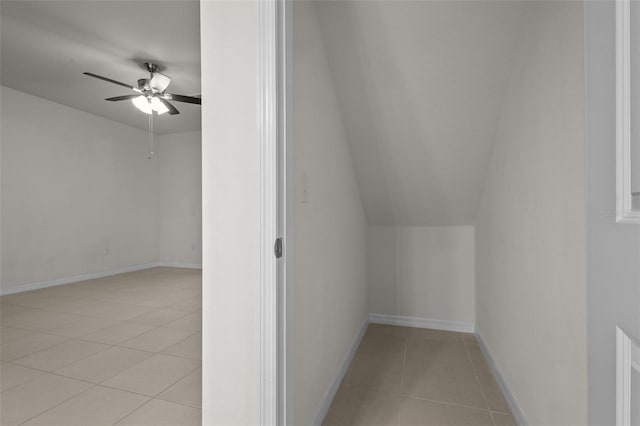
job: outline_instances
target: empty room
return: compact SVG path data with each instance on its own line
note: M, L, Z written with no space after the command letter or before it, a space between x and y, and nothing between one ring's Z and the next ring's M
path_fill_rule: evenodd
M19 2L1 2L2 239L0 417L1 425L156 425L163 424L200 425L201 402L201 129L199 2Z

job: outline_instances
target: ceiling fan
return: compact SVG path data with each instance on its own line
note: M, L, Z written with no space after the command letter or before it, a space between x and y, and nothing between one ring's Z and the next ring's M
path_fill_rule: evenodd
M145 113L151 115L155 111L158 115L167 112L171 115L179 114L179 111L168 101L182 102L201 105L201 97L180 95L176 94L164 93L171 81L171 78L159 72L159 65L147 61L144 65L146 69L150 74L149 78L138 79L138 87L137 87L89 72L84 72L85 75L89 76L128 88L136 92L135 94L112 97L104 100L111 101L116 101L131 100L134 105L140 110Z

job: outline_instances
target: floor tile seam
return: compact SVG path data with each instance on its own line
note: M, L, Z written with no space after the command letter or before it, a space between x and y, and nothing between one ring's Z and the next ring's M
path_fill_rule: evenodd
M48 373L41 370L31 369L42 373L44 373L29 379L21 383L19 383L1 391L0 390L0 394L1 394L15 388L24 384L26 384L40 377L44 374ZM5 364L9 364L13 366L24 368L28 368L30 367L25 367L20 365L14 364L8 362Z
M194 360L194 358L166 353L163 351L165 351L175 345L172 345L166 348L161 351L157 352L141 349L129 347L121 346L118 344L111 346L121 349L126 349L138 351L147 353L152 355L162 355L174 357L184 359Z
M416 396L408 395L407 398L421 401L425 401L437 403L444 405L462 408L486 412L490 412L490 410L486 408L476 407L463 404L455 403L448 401L444 401L436 399L420 397Z
M201 330L200 332L195 332L197 333L188 336L183 339L184 340L179 341L172 345L160 352L164 353L165 350L167 350L174 346L184 342L189 339L198 334L202 334ZM200 340L202 341L202 335ZM170 355L172 354L167 354Z
M98 354L109 349L107 348L103 350L95 353L83 358L61 367L53 371L49 371L45 370L35 367L18 364L14 362L6 362L14 366L30 369L46 374L50 374L69 379L83 382L100 386L101 382L92 382L88 380L65 375L57 372L60 370L68 367L76 363L84 360L90 357L90 356ZM144 359L141 361L140 362L144 361Z
M30 368L47 373L53 374L70 379L83 381L90 383L101 385L106 381L130 369L135 367L156 355L162 355L182 359L186 359L192 361L198 361L190 358L169 354L165 354L161 352L155 352L125 347L121 347L116 345L111 345L105 349L71 363L51 372L30 367L22 366L23 367ZM109 349L115 347L115 348L132 350L142 352L149 355L141 360L105 379L97 383L82 379L78 379L74 377L65 375L57 372L61 369L71 366L76 363L84 360L94 355L96 355ZM21 366L18 363L13 365Z
M470 359L467 366L465 362L463 366L458 363L449 361L429 360L424 360L428 362L425 366L433 365L438 366L443 366L454 367L457 369L467 370L471 370L476 371L471 360ZM421 360L413 357L407 357L406 363L420 362Z
M157 399L162 401L169 402L173 403L192 408L201 409L202 409L201 404L200 406L183 402L179 402L165 397L161 397L159 393L158 396L152 398Z
M0 319L0 325L4 327L8 327L17 328L24 330L42 333L47 333L44 331L39 331L31 329L25 328L24 326L8 325L2 324L2 322ZM36 319L25 321L24 324L27 325L32 322L39 321L43 318L36 318ZM70 324L75 321L71 321L60 324L60 326L64 326L65 325ZM64 314L68 313L51 311L45 311L47 312ZM75 315L77 314L72 314Z
M124 343L124 342L125 341L114 344L90 340L84 338L82 338L88 336L86 335L76 338L76 340L80 340L91 343L97 343L107 345L111 348L113 347L117 347L123 349L132 349L150 353L157 353L155 352L143 350L119 346L119 344ZM146 333L141 333L143 334L147 333L145 332Z
M185 374L177 380L171 384L154 395L153 398L157 398L160 394L164 392L185 378L196 370L202 367L201 363L200 365L190 370Z
M144 352L150 355L142 359L129 366L102 380L98 383L83 379L78 379L74 377L65 375L57 372L61 369L69 367L76 363L87 358L84 358L57 370L54 374L71 379L84 381L101 385L106 381L127 370L134 367L150 358L156 354L148 352Z
M93 386L91 386L78 393L75 394L68 398L49 408L42 411L22 422L18 424L18 426L22 425L43 414L49 411L54 409L68 401L95 387L97 385L93 384Z
M118 424L124 420L127 417L149 402L153 400L153 398L146 396L148 399L130 411L122 417L117 420L113 423L112 422L112 426L114 426Z
M152 399L156 398L157 394L155 395L150 395L142 393L141 392L128 389L125 389L111 385L106 384L105 383L101 383L96 385L99 386L123 392L126 392ZM105 381L109 380L110 379L106 379Z
M360 385L353 385L346 383L345 386L349 388L354 388L363 391L386 395L392 397L406 398L410 399L433 402L441 404L446 405L470 409L477 410L486 411L490 411L490 409L481 407L473 406L447 401L431 398L422 397L406 393L389 391L375 389ZM507 414L505 413L499 413L502 414Z
M162 327L156 327L124 341L114 344L99 342L82 338L90 334L95 333L113 326L114 324L102 329L90 332L78 337L72 337L48 333L38 333L50 336L61 337L66 339L47 347L10 360L5 360L1 362L11 363L18 366L32 368L32 367L21 365L14 362L22 358L42 352L72 340L78 340L89 343L93 343L101 345L106 345L107 347L77 360L60 368L66 367L77 362L113 347L124 349L139 350L137 351L146 352L152 354L158 354L183 341L201 332L197 331L193 332L182 340L179 341L158 352L124 346L120 346L121 344ZM177 355L165 354L181 358L194 359ZM27 339L32 336L14 340L17 341ZM182 331L189 331L187 330L179 330ZM13 341L6 343L12 343ZM35 368L33 369L37 370L39 369Z
M498 426L495 419L492 411L490 409L489 411L490 417L493 424L493 426Z
M144 352L151 355L148 357L139 362L141 362L155 355L159 354L158 352L154 352L137 349L120 347L120 346L97 342L79 339L71 338L67 340L59 343L60 344L67 342L69 340L81 340L84 342L101 344L109 346L97 352L95 352L56 369L57 370L51 371L44 370L30 366L27 366L15 363L19 359L24 358L22 357L18 358L11 361L4 361L6 362L19 367L28 368L46 373L53 374L63 377L72 379L77 380L86 381L72 377L63 375L55 372L61 369L68 367L76 363L84 360L90 357L115 347L122 349L136 350L142 352ZM23 356L25 357L52 348L57 345L54 345L41 351L34 352L31 354ZM91 383L95 383L87 381L85 382Z
M185 314L174 319L170 320L165 323L159 325L151 324L140 323L135 321L135 317L126 321L130 321L138 324L147 325L154 325L157 327L161 327L171 322L181 319L190 314L189 312L179 311L175 310L178 312L183 313ZM154 309L152 312L158 310L169 310L171 309L163 308L157 308L159 309ZM149 312L139 315L141 316L150 313L150 312Z
M68 323L64 323L59 326L65 326L77 322L81 321L88 318L93 319L101 319L113 321L117 323L126 322L130 320L121 320L103 317L99 317L95 316L80 314L73 314L84 318L82 318ZM0 326L5 327L16 328L22 330L31 331L35 333L45 334L49 334L58 335L48 331L37 331L18 326L12 325L7 325L1 324L0 320ZM88 334L102 330L100 329L84 334ZM106 328L110 327L116 324L112 324L103 328ZM65 336L59 335L63 337L69 337ZM37 319L36 319L32 321L37 321ZM52 310L48 312L53 312ZM27 322L33 322L29 321Z
M24 303L30 303L30 301L26 302L2 302L1 297L0 298L0 303L4 303L4 304L26 308L44 310L51 310L51 308L42 307L38 307ZM59 295L57 296L53 296L58 298L67 299L69 302L76 301L86 300L86 297L81 297L65 295L63 296ZM45 300L50 299L51 296L40 296L35 299L38 300Z
M47 350L63 343L65 343L70 340L75 340L72 338L66 338L66 339L56 343L52 345L35 351L25 355L22 355L16 358L14 358L10 360L5 360L2 362L13 363L22 358ZM53 335L56 337L63 337L65 336L61 336ZM21 365L19 364L14 364L19 366Z
M408 341L405 337L402 363L400 381L400 388L403 389L404 387L404 378L406 366L407 351L408 347ZM399 423L399 418L398 420L398 425Z
M101 383L92 382L88 380L69 376L64 375L56 372L57 370L52 372L33 367L29 367L18 364L11 363L12 365L24 368L35 370L39 372L44 373L43 375L49 374L49 375L53 375L67 379L81 382L93 385L101 385ZM18 385L17 386L30 382L41 377L42 375L40 375ZM72 364L66 366L60 368L64 368ZM107 380L109 379L104 379Z
M460 337L452 338L438 338L426 336L409 335L404 338L410 341L420 342L425 341L445 343L455 345L465 345L464 341Z
M145 394L140 392L127 389L121 388L111 385L104 384L104 382L99 384L99 386L107 387L113 389L133 393L139 395L145 396L152 399L159 399L158 396L165 391L183 379L194 371L201 367L196 367L190 370L183 376L182 376L177 380L153 395ZM116 376L128 370L129 369L121 371L123 372L116 374ZM106 379L106 381L110 379ZM169 401L172 402L174 401Z
M494 373L488 366L485 368L480 367L476 367L474 363L472 362L475 374L488 406L491 411L499 413L508 414L512 413L505 413L501 411L497 410L492 410L488 403L488 399L486 397L486 391L488 391L489 386L485 386L480 379L479 372L488 373L495 382L495 377ZM498 388L497 390L504 399L501 389ZM467 348L468 356L471 357L470 353ZM472 342L471 345L475 345Z
M32 332L33 333L38 333L31 330L21 328L13 326L9 326L2 324L1 325L1 320L0 323L0 327L5 328L9 328L15 330ZM25 336L27 337L22 337L10 340L5 342L5 344L11 343L17 341L25 339L29 337L34 337L32 336ZM2 333L0 331L0 344L2 344L2 336L1 338ZM47 333L39 333L42 334L49 334Z
M122 346L121 345L129 341L137 338L163 327L157 327L153 329L116 344L112 346L115 346L126 349L131 349L154 353L161 353L165 350L187 339L192 337L201 332L193 332L184 339L172 344L165 348L160 351L156 352L140 349L134 347ZM180 331L189 331L187 330L177 330ZM176 330L175 328L170 330Z
M474 375L478 384L485 404L488 410L490 411L490 406L488 402L488 399L486 395L484 387L480 379L476 367L475 369L475 364L474 364L468 347L465 344L465 349L469 359L473 367ZM497 426L494 419L492 414L490 414L491 419L494 425L495 426Z
M53 296L58 297L63 299L67 299L70 303L75 302L80 302L95 301L95 298L64 295L65 296ZM20 308L36 309L44 311L50 311L53 309L45 307L44 308L31 305L27 305L19 303L3 302L9 305L22 307ZM51 296L43 296L39 299L47 299Z
M155 400L166 402L168 402L186 407L190 408L201 409L200 407L195 407L188 405L178 403L173 401L169 401L159 398L154 397L150 397L150 399L136 408L125 416L112 425L116 426L123 423L126 419L144 406L150 403Z
M136 412L141 409L155 399L155 398L146 396L150 399L145 402L129 413L119 420L112 425L115 426L122 424L125 420Z
M193 334L201 333L202 332L201 328L200 330L188 330L172 327L167 327L166 325L164 326L159 326L156 328L161 328L173 330L183 331L187 331L192 333Z
M14 362L23 358L32 356L68 342L71 340L79 340L86 343L91 343L103 345L108 347L104 348L85 356L74 361L69 364L65 364L57 369L63 368L85 359L91 356L99 353L111 348L112 346L107 344L96 342L88 341L76 338L69 338L63 341L44 349L33 352L27 355L22 356L13 360L9 362L15 365L40 370L36 368L16 363ZM40 371L46 371L45 369Z
M80 336L76 337L67 336L67 335L58 334L48 331L35 331L31 329L21 328L19 328L20 330L29 331L40 334L51 335L59 337L65 337L71 339L78 339L94 332L100 331L101 329L86 333ZM107 328L111 326L109 326L108 326L104 328ZM66 325L68 324L62 324L64 325L62 326ZM112 326L116 324L112 324L111 327ZM21 339L23 338L19 339L17 340L23 340ZM96 317L92 317L90 318L94 318ZM19 327L15 327L13 328L17 328ZM28 336L31 337L33 336Z

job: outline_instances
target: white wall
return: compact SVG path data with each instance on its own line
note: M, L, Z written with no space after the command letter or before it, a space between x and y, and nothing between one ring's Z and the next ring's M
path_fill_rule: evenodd
M310 2L293 2L293 136L295 193L294 198L294 222L293 337L293 425L308 425L317 420L319 405L352 345L368 313L366 273L366 241L367 223L360 197L349 150L319 30L314 4ZM301 194L304 180L308 185L307 199Z
M615 326L619 325L636 338L640 338L640 225L615 224L616 193L615 175L615 18L613 1L586 1L585 6L586 101L587 192L588 302L588 333L589 425L615 425Z
M201 131L156 136L156 150L155 159L159 162L160 173L158 189L159 214L159 234L158 261L162 263L189 266L200 266L202 261L202 228L201 223L202 219L201 148Z
M257 137L257 22L258 2L201 1L202 95L203 93L202 118L203 226L203 344L203 425L259 425L259 292L259 241L259 147Z
M90 274L101 273L160 262L177 265L196 266L201 264L201 175L200 132L179 133L171 135L155 135L155 157L148 160L148 134L149 133L2 86L1 146L2 154L2 268L1 289L6 291L20 286Z
M1 139L2 161L2 289L76 275L100 272L153 262L156 258L158 220L156 187L159 174L158 162L147 159L148 136L146 132L7 88L1 87L2 115Z
M470 226L442 227L415 227L373 226L368 228L368 281L370 288L369 303L370 313L449 321L455 323L471 325L475 321L474 296L474 228Z
M585 251L585 225L583 39L582 2L564 2L531 2L528 7L518 59L514 65L504 103L476 227L476 290L477 328L530 425L583 425L587 423ZM601 382L593 381L591 387L599 387Z

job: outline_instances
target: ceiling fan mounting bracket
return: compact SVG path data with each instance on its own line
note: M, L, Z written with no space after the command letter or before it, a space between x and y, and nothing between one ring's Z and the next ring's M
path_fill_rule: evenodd
M147 70L148 71L153 74L153 73L158 72L160 67L157 64L149 62L145 62L144 65Z

